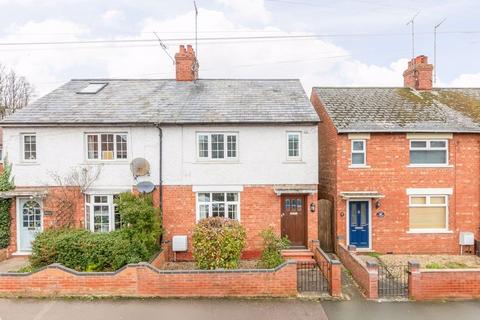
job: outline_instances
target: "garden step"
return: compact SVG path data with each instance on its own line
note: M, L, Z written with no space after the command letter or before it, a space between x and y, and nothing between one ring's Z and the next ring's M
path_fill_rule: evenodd
M281 255L286 259L294 260L299 261L313 260L313 254L310 250L304 249L299 249L301 250L295 249L297 250L282 250Z

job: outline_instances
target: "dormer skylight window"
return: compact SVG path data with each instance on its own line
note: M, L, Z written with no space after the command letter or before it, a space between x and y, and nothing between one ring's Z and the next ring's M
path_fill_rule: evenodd
M79 94L95 94L102 90L108 83L104 82L95 82L93 83L89 83L88 85L77 92Z

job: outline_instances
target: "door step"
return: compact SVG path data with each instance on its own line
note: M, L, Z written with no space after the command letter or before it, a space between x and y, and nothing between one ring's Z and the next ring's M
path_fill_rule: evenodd
M314 261L313 257L314 257L313 253L310 250L306 249L289 249L285 250L282 250L281 253L283 257L287 260L304 261Z

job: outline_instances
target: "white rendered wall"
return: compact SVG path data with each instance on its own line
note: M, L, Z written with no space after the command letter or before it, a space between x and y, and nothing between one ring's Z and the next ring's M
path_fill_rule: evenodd
M260 184L317 184L317 151L317 127L313 125L305 126L240 126L167 126L163 127L163 180L165 185L237 185ZM4 151L12 165L16 186L40 186L55 185L51 175L55 173L65 176L74 168L87 165L101 166L101 174L92 187L97 188L127 188L136 183L130 171L130 163L133 158L139 157L146 158L150 163L151 175L138 180L149 180L158 185L159 151L159 142L158 129L154 127L97 128L77 127L66 128L58 127L42 128L4 128ZM85 133L90 132L128 132L128 159L110 162L86 161ZM213 162L197 161L196 132L238 132L238 161L230 162ZM302 161L287 162L286 137L287 131L300 131L302 135ZM21 133L35 133L37 137L37 161L33 163L23 162L21 158Z

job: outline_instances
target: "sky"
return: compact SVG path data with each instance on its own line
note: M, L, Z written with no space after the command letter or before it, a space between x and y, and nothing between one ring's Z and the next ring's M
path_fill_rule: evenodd
M426 54L433 63L433 27L445 18L445 22L437 29L437 86L480 87L480 23L478 18L480 0L335 0L198 0L198 53L200 78L297 78L301 80L306 92L310 93L312 86L403 86L402 73L412 55L411 27L405 24L415 15L415 55ZM193 1L183 0L0 0L0 63L24 76L34 85L37 97L45 94L72 78L174 78L175 72L171 58L178 50L178 44L194 44L195 16ZM106 40L124 40L135 40L129 43L24 44L24 43ZM165 45L167 53L158 45L154 31ZM308 38L277 38L309 34ZM233 38L237 39L216 40L211 38ZM245 39L258 36L271 38Z

